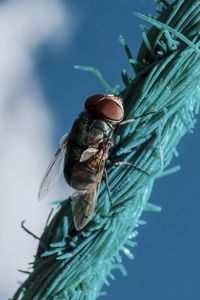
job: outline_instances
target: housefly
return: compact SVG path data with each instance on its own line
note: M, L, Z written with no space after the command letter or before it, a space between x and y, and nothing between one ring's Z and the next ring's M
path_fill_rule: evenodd
M72 211L75 228L79 230L85 227L91 219L96 206L98 191L102 178L105 167L105 163L109 155L110 150L113 144L113 140L114 130L117 124L121 123L124 117L123 103L121 98L113 95L107 95L97 94L87 98L84 105L84 109L74 122L69 134L64 135L60 143L60 146L56 153L45 174L39 189L39 199L44 198L49 190L54 184L62 172L68 184L77 191L72 197Z

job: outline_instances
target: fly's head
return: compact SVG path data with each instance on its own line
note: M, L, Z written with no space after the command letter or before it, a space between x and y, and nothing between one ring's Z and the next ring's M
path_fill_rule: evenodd
M86 99L85 104L85 109L88 110L94 111L97 117L102 119L110 123L114 128L117 124L121 123L124 117L124 110L123 105L122 98L118 97L117 96L108 94L109 95L97 94Z

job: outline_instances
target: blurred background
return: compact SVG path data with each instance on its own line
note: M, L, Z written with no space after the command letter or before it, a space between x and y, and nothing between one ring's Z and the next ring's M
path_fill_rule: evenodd
M85 0L68 1L56 0L0 0L0 138L1 142L0 155L0 299L4 300L12 296L20 281L26 278L16 269L27 269L28 262L32 261L38 243L20 228L21 221L26 220L26 225L30 230L40 237L51 208L47 201L37 202L38 187L44 172L56 149L61 136L69 130L75 118L82 109L85 98L92 94L105 92L101 86L91 74L75 70L72 65L80 64L98 67L111 85L119 84L123 88L120 73L124 67L128 69L130 76L133 76L123 49L118 40L120 33L125 36L135 56L142 39L139 27L140 21L133 16L131 12L155 13L155 0L103 0L99 1ZM173 161L172 165L180 164L182 168L180 172L157 181L150 201L163 207L161 213L144 213L143 218L149 223L139 228L138 245L134 250L135 260L131 261L124 256L124 263L129 275L124 277L119 273L115 272L116 280L104 289L109 293L107 299L114 299L161 300L198 300L200 295L200 240L199 235L200 221L199 214L200 210L199 191L200 146L199 137L200 126L198 122L194 133L186 136L178 147L180 156ZM66 197L68 190L61 182L62 187L49 196L49 201Z

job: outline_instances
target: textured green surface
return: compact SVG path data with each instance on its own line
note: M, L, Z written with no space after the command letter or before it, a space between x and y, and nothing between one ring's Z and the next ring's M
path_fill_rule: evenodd
M164 1L160 1L161 13L158 19L137 14L137 16L151 23L153 27L147 32L143 34L144 41L140 49L137 59L133 59L130 51L123 37L119 40L124 46L131 64L136 73L135 79L130 80L125 70L121 73L126 87L121 93L124 99L125 115L127 119L151 112L155 112L137 119L132 123L119 127L116 132L115 139L115 150L113 156L114 161L128 161L150 174L149 176L135 170L130 166L117 166L108 165L107 169L110 189L114 203L111 207L107 192L104 183L102 183L95 216L87 228L77 233L74 229L72 221L71 209L69 200L63 201L60 205L56 214L50 219L40 242L33 269L28 278L16 293L13 299L34 300L78 299L91 300L100 295L102 287L112 276L111 271L118 268L124 274L125 270L121 262L121 254L124 253L133 259L130 249L136 245L134 238L137 234L138 226L143 223L140 219L143 210L158 211L160 209L148 202L152 187L156 178L175 172L179 168L166 169L176 152L176 147L183 135L194 128L195 121L194 116L199 110L200 52L199 48L200 14L200 1L188 0L181 0L169 5Z

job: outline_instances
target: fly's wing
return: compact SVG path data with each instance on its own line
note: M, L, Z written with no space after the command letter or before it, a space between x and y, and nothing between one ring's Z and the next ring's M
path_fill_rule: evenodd
M82 162L88 160L94 156L96 154L98 154L96 153L100 151L96 148L87 148L82 154L80 158L80 162Z
M64 134L61 138L59 142L60 147L64 147L62 146L67 145L68 137L68 133Z
M44 198L53 187L57 181L63 170L64 162L66 153L67 145L67 135L64 135L62 139L62 143L61 143L59 148L55 154L54 157L51 162L46 171L41 183L38 194L38 199L41 200Z
M98 149L99 144L103 143L103 140L100 140L99 142L94 145L94 147L89 147L84 151L83 152L80 158L80 162L86 161L94 157L94 161L96 160L96 156L99 156L100 158L100 162L101 164L102 155L102 151ZM107 151L104 151L103 153L104 157L106 155L105 159L109 158L108 157L108 155ZM98 169L98 166L97 167Z
M96 165L95 169L96 169L97 174L96 178L96 182L94 182L93 188L88 191L80 192L77 193L73 195L71 204L75 228L79 230L83 229L89 222L92 218L94 211L96 207L97 200L99 187L102 179L104 169L105 161L107 158L107 152L99 151L97 152L92 162L93 166Z

